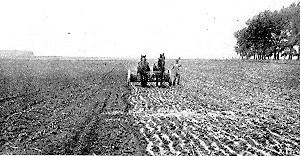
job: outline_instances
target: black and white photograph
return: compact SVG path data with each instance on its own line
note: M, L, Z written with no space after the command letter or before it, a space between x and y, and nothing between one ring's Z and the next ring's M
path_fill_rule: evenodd
M300 156L300 0L216 0L212 1L192 0L54 0L0 0L0 155L80 155L103 156L120 155L131 156Z

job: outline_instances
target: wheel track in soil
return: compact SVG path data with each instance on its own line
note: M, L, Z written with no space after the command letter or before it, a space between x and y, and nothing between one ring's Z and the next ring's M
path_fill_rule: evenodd
M260 128L264 123L256 118L245 118L238 115L231 111L216 111L206 108L204 104L192 102L188 100L186 93L181 90L177 87L165 88L152 87L148 88L143 88L132 84L132 92L129 98L131 104L135 106L130 112L139 120L135 121L140 125L140 132L147 143L146 152L149 155L178 155L182 154L203 155L284 155L288 154L295 155L300 155L300 138L298 138L274 132L268 127ZM264 139L266 135L268 139Z
M110 97L111 93L109 90L107 94L105 91L105 98L103 102L103 106L99 105L99 102L96 102L91 111L90 109L91 112L83 124L76 130L75 134L72 139L73 143L70 143L74 145L73 146L72 148L74 153L79 154L90 154L85 145L84 145L87 140L86 138L88 133L89 133L91 128L95 123L97 119L96 118L97 114L95 113L102 113L104 109L107 105L107 101ZM112 70L105 74L103 75L105 76L101 77L101 82L105 82L108 81L107 76L112 73L113 69ZM103 83L98 87L103 88L108 84ZM90 90L91 90L91 88L87 88Z
M102 90L101 94L105 97L101 102L96 102L92 109L90 114L82 125L76 130L75 134L69 144L71 144L70 150L70 154L121 154L125 151L121 147L125 144L122 142L114 142L117 140L127 139L127 144L130 140L130 144L124 147L130 146L130 149L126 149L125 153L132 154L140 152L138 141L134 127L131 127L133 122L133 118L126 113L127 103L124 103L125 99L122 103L118 103L119 98L118 91L118 85L121 85L120 82L124 82L118 76L125 74L116 74L115 68L113 68L101 78L101 85L98 87ZM126 138L118 132L114 131L120 131L127 135L131 138ZM116 103L120 104L118 105L111 106ZM125 94L120 98L125 98ZM103 136L103 132L107 134ZM122 109L119 107L125 107ZM110 143L111 141L115 144Z
M118 69L112 68L98 79L97 82L91 82L101 84L96 87L89 87L83 92L91 98L94 96L100 97L95 100L91 99L93 101L92 105L83 107L88 111L87 115L82 123L76 124L73 128L68 130L64 129L60 129L60 126L65 126L65 115L52 115L46 124L38 128L34 131L29 133L35 133L25 137L20 137L24 140L19 140L21 132L8 130L7 127L3 129L6 133L14 133L14 138L4 144L2 153L37 154L137 154L141 152L138 129L134 124L133 116L129 115L128 111L131 107L128 102L128 97L130 92L126 86L124 75L125 76L127 72L122 70L118 64ZM71 112L73 107L70 103L58 108L52 107L55 110L54 114ZM6 120L12 120L12 122L19 122L18 116L26 116L29 112L27 107L25 110L21 110L19 114L12 117L7 117ZM40 145L32 143L38 140L45 142ZM60 138L61 142L54 141L60 136L64 136L67 138ZM26 142L27 145L21 145L22 142ZM51 141L49 145L44 143ZM20 123L21 125L26 121ZM67 89L67 87L62 89Z
M80 150L84 150L78 153L83 154L135 154L140 152L137 133L137 129L134 127L132 127L133 120L132 116L131 116L126 113L129 107L127 101L127 94L123 94L118 85L122 85L120 78L118 79L119 83L115 81L115 76L119 76L116 74L108 74L103 77L102 82L113 82L110 85L104 84L101 89L105 90L105 98L101 107L95 106L93 113L94 113L93 118L86 127L82 135L81 140L83 146ZM119 73L121 75L125 74ZM113 71L114 69L110 70Z

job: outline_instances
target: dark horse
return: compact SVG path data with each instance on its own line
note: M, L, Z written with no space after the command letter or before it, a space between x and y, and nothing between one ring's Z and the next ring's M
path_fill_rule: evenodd
M164 77L165 67L165 58L164 53L159 55L161 56L158 58L158 62L156 67L156 65L154 65L153 70L155 71L159 71L159 73L155 75L156 80L156 84L158 87L158 80L160 80L160 84L162 87Z
M148 73L150 70L149 64L146 60L146 55L141 55L141 61L138 63L137 72L140 76L141 80L141 83L142 87L146 87L147 85L148 77Z

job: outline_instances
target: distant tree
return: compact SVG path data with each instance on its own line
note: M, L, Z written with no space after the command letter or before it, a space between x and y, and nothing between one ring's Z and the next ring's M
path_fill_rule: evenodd
M234 33L234 35L237 39L237 43L235 47L235 50L238 55L242 57L242 59L246 58L247 59L251 57L251 54L249 52L251 48L251 43L249 39L250 35L247 31L249 30L246 28L242 28L244 29L238 30L238 31Z
M283 56L289 56L288 59L292 59L293 56L297 56L298 61L300 58L300 4L293 3L289 7L280 9L279 11L271 11L267 10L259 13L251 18L246 22L246 27L242 29L235 32L234 35L237 41L235 48L236 53L242 57L242 60L244 57L249 58L253 56L254 59L264 59L269 58L273 55L275 60L278 60L280 55ZM294 49L295 45L298 45L298 52Z
M296 4L297 3L294 3L289 6L290 7L284 8L283 7L282 11L286 16L286 18L289 23L287 24L285 28L288 33L288 45L287 45L290 49L292 51L290 55L291 58L292 56L293 55L299 56L297 57L298 61L300 58L299 54L292 54L295 52L294 48L292 48L296 45L300 46L300 3ZM299 52L299 49L298 50Z

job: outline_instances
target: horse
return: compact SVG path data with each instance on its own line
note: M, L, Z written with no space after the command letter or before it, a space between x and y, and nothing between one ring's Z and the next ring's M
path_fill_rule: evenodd
M159 57L156 70L160 72L158 73L160 74L156 75L156 84L158 87L158 79L160 79L160 84L162 87L164 77L165 67L165 58L164 53L159 55L161 56Z
M142 87L148 86L147 85L148 77L148 73L150 70L149 64L146 60L146 55L141 55L141 61L138 63L137 72L140 76L141 80L141 83Z

